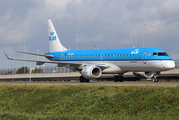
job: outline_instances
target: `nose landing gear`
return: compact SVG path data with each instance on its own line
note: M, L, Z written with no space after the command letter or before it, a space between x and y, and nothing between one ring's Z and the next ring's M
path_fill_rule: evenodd
M153 83L155 82L158 82L158 80L155 75L152 77Z

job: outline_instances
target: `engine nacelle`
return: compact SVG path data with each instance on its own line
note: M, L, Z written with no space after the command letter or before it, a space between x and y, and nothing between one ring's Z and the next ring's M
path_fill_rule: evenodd
M134 75L139 78L146 78L151 80L151 79L155 74L155 72L153 71L149 71L151 72L133 72Z
M100 68L99 67L94 65L95 66L87 66L83 68L81 72L82 76L86 78L86 79L90 79L99 78L100 77L102 72Z

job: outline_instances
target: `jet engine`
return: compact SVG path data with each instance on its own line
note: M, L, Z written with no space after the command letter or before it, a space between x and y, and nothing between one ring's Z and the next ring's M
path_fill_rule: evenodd
M89 79L99 78L100 77L102 72L100 68L99 67L94 65L95 66L86 66L82 69L81 73L84 78Z
M149 80L153 79L152 78L155 74L155 72L153 71L149 71L151 72L133 72L134 75L138 78L144 78Z

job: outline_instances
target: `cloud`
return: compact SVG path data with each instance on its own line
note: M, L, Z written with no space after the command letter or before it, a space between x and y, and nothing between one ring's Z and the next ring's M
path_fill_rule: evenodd
M77 36L76 41L77 41L81 43L85 42L83 43L95 42L104 41L105 39L104 35L100 34L93 37L94 38L89 38L88 36L84 34L80 34L78 39L78 37Z
M12 50L23 49L23 41L26 36L26 50L32 52L36 50L36 49L40 49L40 52L48 52L49 48L48 41L46 20L51 19L61 40L62 43L68 48L76 49L76 32L79 31L79 46L83 46L85 48L90 48L95 45L101 48L122 48L134 46L137 47L142 47L143 35L143 23L146 23L144 30L145 47L157 47L161 48L165 50L173 57L177 58L177 54L176 51L179 51L178 45L179 43L178 39L179 37L178 31L179 25L179 0L160 0L156 1L152 0L137 0L133 1L129 0L63 0L50 0L38 1L34 0L26 1L17 0L8 2L6 1L1 1L0 8L0 45L6 49L9 49L10 54L15 55L14 58L19 56L10 52ZM3 62L7 62L5 58Z

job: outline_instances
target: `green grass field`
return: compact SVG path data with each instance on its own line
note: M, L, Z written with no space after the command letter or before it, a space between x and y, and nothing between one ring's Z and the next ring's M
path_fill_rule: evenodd
M158 120L159 119L174 119L174 120L179 118L179 86L171 86L173 87L165 86L118 86L86 85L0 85L0 119L25 119L23 120L31 119L39 119L37 120L52 119L78 120L81 119L86 120L97 119L102 120L117 119L132 120L154 119Z

